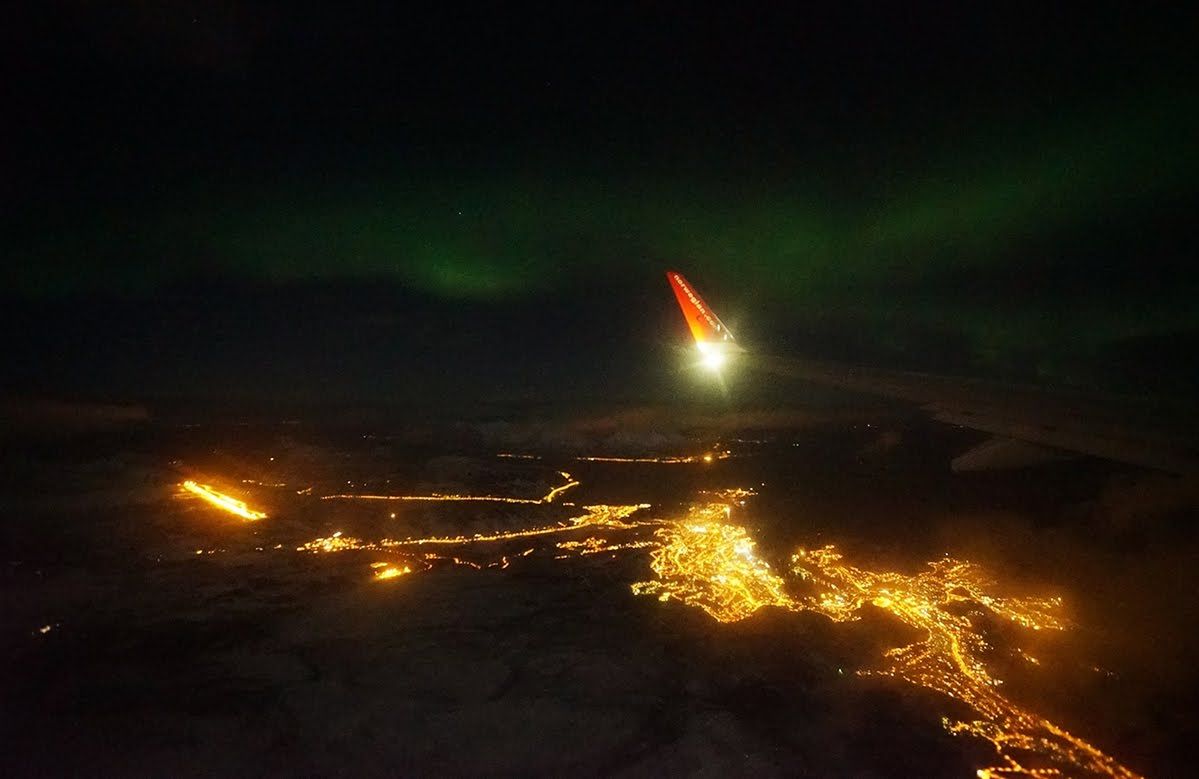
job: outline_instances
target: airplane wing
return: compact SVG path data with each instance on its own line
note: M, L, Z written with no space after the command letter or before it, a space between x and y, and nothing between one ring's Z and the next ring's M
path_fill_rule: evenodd
M697 347L703 364L713 370L720 370L730 353L744 351L736 342L733 335L681 274L675 271L668 271L666 275Z
M750 352L743 357L747 366L770 373L859 393L892 398L918 405L936 420L989 434L993 437L953 460L952 466L955 471L981 470L1025 466L1062 458L1070 453L1082 454L1183 475L1199 475L1199 432L1185 410L1119 397L1088 395L1027 386L1001 384L963 378L859 367ZM728 332L715 327L720 321L679 273L671 271L667 275L702 357L711 352L699 344L710 342L713 333ZM698 333L694 323L697 309L700 320Z

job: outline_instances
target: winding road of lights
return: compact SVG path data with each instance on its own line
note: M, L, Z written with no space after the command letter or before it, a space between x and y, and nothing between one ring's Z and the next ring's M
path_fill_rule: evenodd
M212 505L250 521L254 521L266 518L266 513L249 508L245 502L228 495L219 492L207 485L200 484L192 480L182 482L181 487L186 491L204 500Z
M759 555L749 531L731 521L733 508L754 492L737 488L708 493L712 501L691 507L681 518L635 520L631 516L649 505L593 505L566 523L485 534L365 541L338 533L304 543L296 551L319 554L370 550L390 559L371 563L373 580L386 581L429 570L439 562L478 569L507 568L513 560L543 550L557 559L648 550L652 579L631 584L632 593L698 608L718 622L731 623L748 618L764 607L820 614L836 622L856 621L869 609L879 609L922 634L919 640L884 651L876 668L857 671L860 676L887 677L939 693L969 707L976 716L970 721L942 720L947 733L981 739L994 747L996 764L977 769L979 779L1044 778L1079 775L1137 779L1137 774L1090 744L1002 695L1002 682L989 671L984 661L991 649L985 627L974 625L963 607L984 612L1021 630L1060 631L1070 626L1059 614L1061 602L1058 598L1011 598L992 595L994 585L977 566L948 558L932 562L918 574L867 570L846 564L834 546L795 550L786 569L778 571ZM565 483L537 499L458 495L408 496L326 496L322 499L437 500L473 500L545 505L580 483L561 471ZM265 517L242 502L189 480L183 487L214 505L250 520ZM595 461L675 463L704 461L702 455L691 458L578 458ZM534 545L512 553L510 542L567 535L551 547ZM447 553L417 550L431 547L447 547ZM1040 661L1016 649L1031 664Z

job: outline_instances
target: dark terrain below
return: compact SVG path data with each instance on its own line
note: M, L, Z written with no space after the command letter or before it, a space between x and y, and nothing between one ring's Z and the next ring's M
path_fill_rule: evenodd
M366 539L506 532L554 524L578 510L564 505L389 504L319 501L312 494L348 490L541 496L565 469L581 484L563 498L576 505L649 503L648 518L678 515L705 490L744 486L760 493L734 516L752 531L763 557L781 563L794 548L835 544L860 565L911 572L945 554L978 562L1010 593L1060 594L1074 627L1035 646L1043 665L1025 670L994 660L1008 681L1007 694L1146 776L1182 775L1197 758L1199 685L1191 659L1199 649L1194 495L1189 486L1158 475L1085 460L1005 473L951 474L947 459L978 438L967 432L882 414L869 420L835 420L785 431L754 429L725 440L731 459L684 464L579 462L565 445L534 452L541 460L505 460L485 434L443 448L380 431L317 431L308 426L141 429L12 443L5 452L0 700L5 775L334 775L455 774L969 776L989 758L989 746L946 734L940 718L963 714L938 694L886 679L856 676L885 648L905 641L904 628L877 616L846 624L766 607L744 621L722 624L683 604L632 595L629 584L650 578L646 549L555 560L551 547L522 540L472 553L478 563L537 547L504 569L443 565L385 582L372 579L376 551L304 554L296 547L335 532ZM192 476L239 486L238 495L271 515L252 524L179 494L178 482ZM703 451L714 442L697 438L685 454Z

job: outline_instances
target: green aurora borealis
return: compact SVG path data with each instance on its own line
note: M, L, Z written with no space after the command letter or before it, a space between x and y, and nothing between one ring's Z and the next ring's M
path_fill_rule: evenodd
M771 170L755 161L740 167L727 162L603 167L581 152L566 160L474 168L469 172L389 163L382 152L348 176L303 166L259 177L252 186L209 173L177 187L165 180L123 196L121 187L105 208L86 214L68 199L24 220L11 253L18 269L12 286L27 296L68 297L81 291L134 297L194 278L227 278L282 283L320 279L380 279L448 300L517 302L594 281L654 284L662 267L685 269L747 331L766 329L749 312L775 319L775 330L825 320L861 329L865 337L904 351L909 331L942 331L966 339L973 365L998 370L1019 359L1022 371L1051 378L1118 339L1196 330L1199 318L1188 288L1136 281L1138 258L1112 253L1140 245L1159 252L1147 213L1186 199L1198 171L1193 116L1186 102L1159 96L1116 113L1092 111L1052 124L993 128L958 137L940 132L941 146L896 154L886 145L867 162L841 154ZM1036 294L1010 295L1004 287L1014 277L1025 277L1020 290ZM1184 236L1180 253L1195 248L1194 238Z

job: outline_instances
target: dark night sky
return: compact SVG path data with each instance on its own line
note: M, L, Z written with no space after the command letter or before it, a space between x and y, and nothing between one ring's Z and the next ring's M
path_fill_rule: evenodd
M1193 392L1199 327L1196 214L1199 169L1198 14L1168 5L1097 3L1084 12L1029 5L792 4L702 14L691 4L642 3L615 14L606 2L521 13L510 4L439 6L436 11L314 3L75 3L11 6L0 29L7 111L0 154L8 391L88 397L274 397L331 402L604 396L617 385L629 400L667 387L662 357L684 337L660 272L671 265L687 273L745 339L805 354L975 375Z

